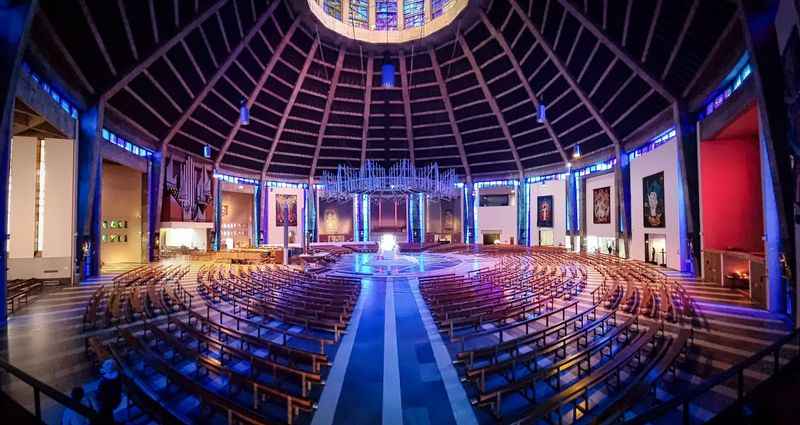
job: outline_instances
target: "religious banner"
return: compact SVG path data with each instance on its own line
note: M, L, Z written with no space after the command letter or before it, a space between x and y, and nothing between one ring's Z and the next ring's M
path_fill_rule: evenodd
M537 196L537 226L541 228L553 228L553 196L550 195L546 196Z
M610 187L603 187L593 189L593 224L609 224L611 220Z
M277 194L275 196L276 204L275 208L276 226L283 226L286 222L290 226L297 226L297 195ZM285 209L288 205L288 216Z
M643 194L643 218L645 228L661 228L665 227L665 216L664 211L665 205L664 182L664 173L660 172L643 178L642 182Z

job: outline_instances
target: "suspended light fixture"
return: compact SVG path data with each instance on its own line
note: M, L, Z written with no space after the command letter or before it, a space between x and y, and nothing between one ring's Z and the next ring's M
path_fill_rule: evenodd
M573 159L579 159L581 155L580 146L578 143L573 149L572 156Z
M242 99L240 106L240 123L245 126L249 124L250 118L250 110L248 104L247 99Z
M395 87L395 67L391 60L387 51L384 55L384 60L383 60L381 76L382 78L382 86L385 88L391 88Z
M203 146L203 154L204 158L211 158L212 151L211 146L206 144L206 145Z
M546 118L546 106L545 104L542 100L539 104L537 111L537 122L541 124L545 123L547 119Z

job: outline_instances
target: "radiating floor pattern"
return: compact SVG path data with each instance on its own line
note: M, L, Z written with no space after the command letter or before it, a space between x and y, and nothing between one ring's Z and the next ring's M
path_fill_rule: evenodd
M314 425L345 424L462 424L487 423L487 417L470 406L452 364L452 353L439 335L419 294L415 276L362 279L363 289L347 333L338 347L319 402L319 408L311 421ZM114 275L132 266L127 265L105 270L100 278L88 280L77 287L49 289L11 317L6 332L0 336L0 354L22 370L64 392L68 392L73 386L92 382L96 375L85 354L85 338L91 334L110 339L112 331L103 330L81 333L81 325L85 304L99 283L109 283ZM676 274L695 300L701 316L688 363L680 367L676 379L659 388L657 396L664 399L732 366L788 332L789 326L778 316L751 308L744 294L700 282ZM720 387L701 399L691 413L696 420L705 420L736 398L736 392L733 381L729 386ZM27 385L4 376L1 384L3 389L24 405L32 409L33 393ZM459 264L446 272L462 273L488 265L493 260L474 257L458 257ZM767 377L770 365L765 362L763 372L748 370L745 374L745 385L749 388ZM590 272L588 287L579 298L583 308L592 303L589 291L599 284L600 276ZM58 423L61 410L45 398L45 416L47 423ZM196 267L184 279L184 285L193 291L196 284ZM791 347L786 355L795 354L798 347Z

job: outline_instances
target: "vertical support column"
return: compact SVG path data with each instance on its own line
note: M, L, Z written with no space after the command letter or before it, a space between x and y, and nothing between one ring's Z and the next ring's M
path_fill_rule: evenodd
M360 195L355 194L353 197L353 230L354 242L361 242L361 228L360 224L361 220L360 211Z
M625 152L618 148L616 151L617 159L615 166L615 181L617 200L617 211L618 215L617 232L618 238L622 240L623 249L625 258L630 258L631 221L630 163L628 156ZM616 246L618 257L620 254L620 245L618 242Z
M530 185L526 179L523 178L518 181L517 187L518 191L517 196L517 241L518 245L526 246L530 246L530 230L531 226L530 213Z
M797 289L796 280L793 211L793 201L795 186L792 169L792 142L788 136L790 127L784 96L785 92L783 74L783 68L775 25L778 1L739 0L739 11L747 47L751 54L754 84L758 103L760 138L762 142L764 165L762 174L764 199L769 202L774 197L774 204L765 201L765 216L774 214L775 223L765 222L767 234L768 307L771 311L789 314L796 321L800 316L797 305L792 305Z
M463 235L465 244L474 244L477 240L477 223L476 204L478 189L469 179L463 186L462 204L463 218L462 222L463 226Z
M0 328L5 328L7 321L6 291L7 287L7 258L6 254L8 241L8 183L11 157L10 153L14 98L22 59L26 46L32 19L38 6L38 0L29 1L8 1L0 2L0 94L3 98L2 109L0 117L0 186L2 190L0 194L0 203L3 207L0 211L0 256L0 300L4 300L0 309ZM5 346L4 342L0 346Z
M375 2L369 2L368 5L368 21L369 29L375 30L376 26L376 11Z
M148 262L158 261L159 256L160 230L161 213L163 192L163 185L165 169L165 159L162 152L158 152L153 154L148 164L148 170L147 181L148 185L147 194L147 258Z
M263 191L260 181L254 190L253 203L253 224L251 240L252 240L252 245L257 248L260 244L260 237L262 225L261 220L262 215L261 212L261 207L263 203L262 195Z
M422 244L425 240L425 207L426 201L425 194L420 193L416 194L411 194L407 195L408 214L407 214L408 243Z
M688 107L682 102L678 102L673 106L673 110L678 146L678 161L679 196L680 226L680 248L681 270L697 275L699 271L700 242L699 227L700 216L699 207L699 174L697 150L698 144L696 125L688 111Z
M269 194L271 190L267 182L262 181L261 184L263 194L262 199L262 214L261 218L262 236L262 243L269 244L270 220L269 210L270 208Z
M100 219L102 184L102 160L100 150L101 137L104 115L104 104L101 103L89 109L82 114L79 120L78 141L78 179L76 211L77 222L76 255L80 270L81 278L99 275L100 261Z
M310 182L307 190L306 215L306 243L316 242L318 233L317 191Z
M219 251L221 246L221 220L222 200L221 181L218 179L213 179L212 184L213 188L214 212L213 218L214 228L214 237L212 243L212 251Z
M363 194L361 197L361 206L360 210L362 217L361 216L362 234L362 241L366 242L370 242L370 234L371 230L370 225L371 211L371 207L370 196L367 194Z
M585 224L579 221L579 209L581 204L579 196L579 188L580 178L570 167L567 177L566 192L566 226L567 234L571 239L573 250L576 249L575 243L579 238L580 244L580 251L585 251L585 236L584 232ZM555 245L560 242L554 241Z

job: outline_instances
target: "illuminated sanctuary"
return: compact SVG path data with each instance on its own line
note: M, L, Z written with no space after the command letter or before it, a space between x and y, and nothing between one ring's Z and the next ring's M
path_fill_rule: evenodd
M0 124L2 263L0 325L0 408L3 424L422 425L557 424L800 424L800 292L798 286L800 107L800 4L791 0L0 0L0 93L4 99Z

